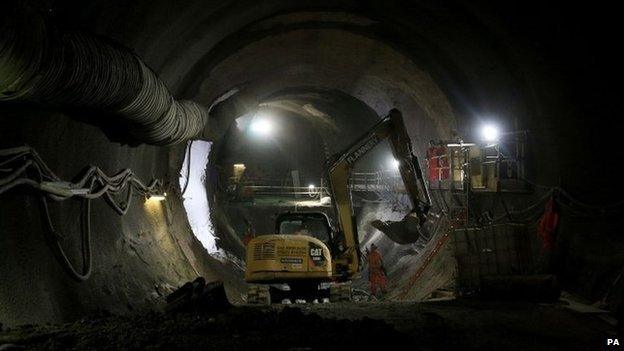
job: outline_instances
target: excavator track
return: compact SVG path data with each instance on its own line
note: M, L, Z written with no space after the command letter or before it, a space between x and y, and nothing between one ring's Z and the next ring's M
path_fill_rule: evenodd
M353 300L352 295L352 287L350 282L346 283L338 283L330 285L330 302L334 303L337 302L350 302Z
M269 286L259 285L250 285L248 290L247 299L247 304L254 305L260 305L264 306L266 305L270 305L271 301Z

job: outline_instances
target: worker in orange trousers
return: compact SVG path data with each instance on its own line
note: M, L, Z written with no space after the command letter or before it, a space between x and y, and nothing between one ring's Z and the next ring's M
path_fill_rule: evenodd
M375 244L371 244L370 251L367 256L369 275L370 289L371 295L377 296L378 288L382 294L386 294L386 288L387 282L385 269L383 265L382 257Z

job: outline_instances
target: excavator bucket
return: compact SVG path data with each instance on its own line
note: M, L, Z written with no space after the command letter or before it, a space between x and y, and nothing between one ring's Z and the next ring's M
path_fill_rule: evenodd
M409 214L400 221L386 221L376 220L371 222L371 225L382 232L393 241L399 244L408 244L416 242L422 234L422 228L421 221L416 214Z

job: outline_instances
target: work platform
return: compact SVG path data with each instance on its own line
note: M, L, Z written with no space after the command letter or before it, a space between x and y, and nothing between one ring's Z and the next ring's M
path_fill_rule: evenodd
M259 206L278 206L291 207L295 206L306 207L331 207L330 191L324 184L323 179L305 179L310 184L322 184L318 186L313 185L303 186L293 186L292 183L300 183L302 182L292 182L288 179L242 179L237 182L231 179L227 193L231 202ZM406 192L398 171L391 171L365 172L354 172L351 177L349 187L352 194L354 205L359 206L365 203L378 203L395 201L397 196Z

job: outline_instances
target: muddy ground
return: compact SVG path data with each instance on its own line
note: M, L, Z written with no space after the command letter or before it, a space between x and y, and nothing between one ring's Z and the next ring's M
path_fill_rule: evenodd
M242 350L246 349L263 350L267 349L282 350L368 349L374 346L387 349L396 349L401 345L407 345L406 350L597 350L605 348L606 337L617 335L616 327L608 323L595 313L580 313L566 309L563 303L541 304L518 302L490 302L463 300L453 300L425 303L401 303L391 302L340 304L275 305L271 307L235 307L226 312L217 314L201 313L187 313L171 315L154 312L123 316L105 315L84 319L70 324L5 328L0 334L0 350L83 350L134 350L138 349L157 350Z

